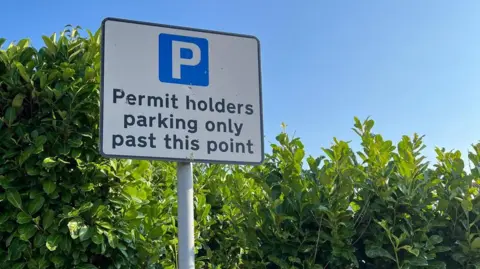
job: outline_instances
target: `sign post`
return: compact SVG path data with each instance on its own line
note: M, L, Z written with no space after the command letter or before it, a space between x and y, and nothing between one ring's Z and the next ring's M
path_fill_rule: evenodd
M179 268L195 268L194 261L194 222L193 181L192 164L189 162L177 162L177 171L178 185L177 189L178 197L178 209L179 253Z
M257 165L263 162L264 150L260 50L259 40L253 36L134 21L107 17L102 23L100 138L100 150L102 155L108 158L118 158L177 161L179 252L180 269L194 268L194 215L192 162Z

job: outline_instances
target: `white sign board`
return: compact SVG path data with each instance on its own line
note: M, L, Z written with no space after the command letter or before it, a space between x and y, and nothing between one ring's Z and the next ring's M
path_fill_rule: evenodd
M102 22L102 60L100 146L102 155L112 158L153 159L163 160L247 164L259 164L263 162L264 150L261 84L260 45L258 39L251 36L155 24L108 18Z

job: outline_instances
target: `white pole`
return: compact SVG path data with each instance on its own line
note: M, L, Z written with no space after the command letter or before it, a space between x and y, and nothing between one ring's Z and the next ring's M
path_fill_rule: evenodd
M179 255L179 269L195 269L194 238L194 214L193 191L193 179L192 164L189 162L177 162L177 175L178 183L177 187L178 203L178 233Z

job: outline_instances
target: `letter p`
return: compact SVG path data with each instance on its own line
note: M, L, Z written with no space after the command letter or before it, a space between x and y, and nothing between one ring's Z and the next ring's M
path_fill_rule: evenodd
M181 79L181 65L190 66L195 66L199 64L201 60L200 49L196 44L173 40L172 43L172 77L176 79ZM182 58L181 53L182 49L186 49L190 50L192 54L191 58Z
M159 80L164 83L170 83L194 86L209 86L209 44L207 39L198 37L182 36L163 33L159 35Z

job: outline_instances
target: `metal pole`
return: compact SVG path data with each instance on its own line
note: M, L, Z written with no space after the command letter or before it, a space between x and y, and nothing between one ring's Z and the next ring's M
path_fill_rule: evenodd
M189 162L177 162L177 175L178 183L177 187L178 203L178 233L179 255L179 269L195 269L194 239L194 214L193 191L193 181L192 164Z

